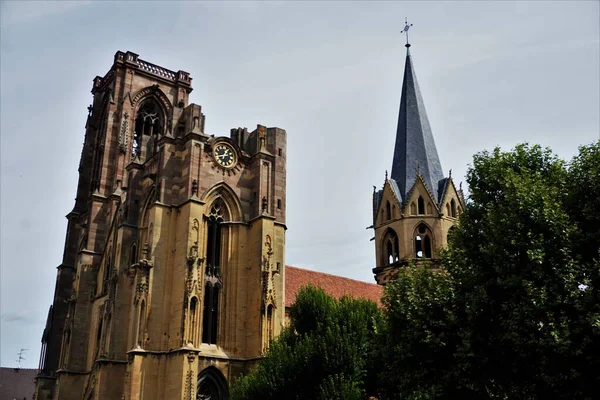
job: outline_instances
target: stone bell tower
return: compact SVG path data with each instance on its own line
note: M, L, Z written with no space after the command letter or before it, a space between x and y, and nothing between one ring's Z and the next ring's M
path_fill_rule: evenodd
M188 103L192 80L186 71L172 71L140 59L136 53L118 51L106 76L94 78L81 162L75 207L70 213L63 262L58 268L55 296L44 332L39 374L36 381L36 399L101 399L105 400L226 399L231 378L244 373L259 359L273 337L279 333L284 319L286 172L286 132L280 128L232 129L228 137L211 135L205 131L205 118L200 106Z
M419 262L435 262L439 255L439 250L446 245L448 232L455 223L464 205L463 191L456 188L450 173L448 177L444 177L436 146L417 81L410 52L411 44L407 43L406 58L397 129L390 178L386 171L383 189L373 191L373 227L375 231L376 266L373 270L377 283L385 284L404 266L410 261Z

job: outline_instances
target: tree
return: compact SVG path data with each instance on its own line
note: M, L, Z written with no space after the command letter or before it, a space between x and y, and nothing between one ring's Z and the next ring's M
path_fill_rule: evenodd
M451 278L444 269L435 270L426 264L417 265L412 264L398 272L397 277L387 285L383 301L385 308L386 323L384 328L380 329L377 348L381 367L377 374L379 378L379 395L381 399L398 399L460 398L460 391L450 389L456 386L453 374L458 369L454 357L459 341L455 307L456 302L454 289Z
M495 151L476 154L466 177L471 196L456 227L450 234L448 247L443 253L440 268L431 270L426 266L413 266L400 271L397 279L386 287L384 328L380 329L379 353L387 368L379 372L382 399L500 398L505 399L568 398L592 398L600 382L597 373L600 367L600 270L598 260L600 244L600 143L580 148L579 154L568 164L541 146L520 145L510 152Z
M597 217L585 211L585 205L573 200L573 195L599 185L598 175L589 182L590 177L582 178L581 164L590 159L598 159L598 148L584 148L570 169L548 149L537 146L519 145L511 152L494 151L477 154L467 176L470 192L470 201L461 217L459 226L451 236L443 264L454 282L456 298L457 321L461 329L462 343L456 357L465 368L460 381L468 383L475 395L482 397L521 398L562 398L593 395L586 379L597 364L598 354L582 355L583 342L598 334L598 319L594 322L580 313L589 311L589 305L583 304L586 294L581 285L586 281L589 293L597 293L597 283L589 279L597 270L597 262L583 262L576 249L586 248L591 244L578 233L578 217L585 224ZM587 187L581 187L574 175L587 183Z
M381 323L381 313L376 304L370 301L359 299L344 298L337 300L329 296L321 289L309 286L298 291L297 299L290 311L290 327L271 343L270 348L257 366L246 376L235 381L231 391L231 398L248 400L257 399L312 399L343 400L362 399L374 386L374 380L367 373L373 346L376 326Z

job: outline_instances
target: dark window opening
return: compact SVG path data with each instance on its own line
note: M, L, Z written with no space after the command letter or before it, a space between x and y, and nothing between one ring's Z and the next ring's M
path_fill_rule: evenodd
M432 256L431 233L424 224L418 226L414 241L415 243L415 258L431 258Z
M219 286L208 283L205 286L205 291L203 313L203 322L202 343L217 344L218 320L219 292Z
M195 343L197 334L197 307L198 299L194 296L190 304L190 328L189 341L193 344Z
M267 338L269 344L273 338L273 305L269 305L267 308Z
M142 300L140 308L140 312L139 316L138 327L137 341L138 345L142 346L144 343L145 328L146 312L146 308L145 301Z
M282 156L282 150L280 147L278 150L278 155L281 156Z
M425 214L425 206L423 198L420 196L419 195L418 202L418 214L421 215Z
M220 371L219 371L214 367L209 367L199 374L197 385L197 391L196 400L226 400L228 397L228 387L227 382Z
M209 275L219 276L220 272L221 237L221 219L212 215L208 221L207 247L206 268L206 274Z
M156 152L156 144L163 132L164 125L162 119L162 112L156 101L150 100L142 104L137 114L134 127L134 131L132 145L132 158L139 156L141 160L147 158Z
M389 201L387 201L386 204L386 220L391 220L391 206Z
M103 283L105 286L110 277L111 267L111 259L109 258L107 263L105 265L104 270ZM105 287L104 289L106 289Z
M281 209L281 199L277 199L277 208L280 209Z
M136 244L133 244L131 248L130 261L130 265L136 264L137 262L137 248Z
M390 265L399 261L399 244L398 237L395 231L391 229L389 229L386 234L384 238L385 250L385 264Z
M455 218L456 218L456 203L454 199L452 199L450 204L451 216Z
M103 324L103 322L101 318L97 331L96 342L96 354L97 356L100 350L102 334Z

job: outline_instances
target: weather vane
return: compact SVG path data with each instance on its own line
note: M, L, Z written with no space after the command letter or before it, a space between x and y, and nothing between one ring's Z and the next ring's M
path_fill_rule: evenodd
M408 32L411 26L412 28L413 24L408 24L407 18L405 18L405 26L402 32L405 33L406 33L406 47L410 47L408 35Z

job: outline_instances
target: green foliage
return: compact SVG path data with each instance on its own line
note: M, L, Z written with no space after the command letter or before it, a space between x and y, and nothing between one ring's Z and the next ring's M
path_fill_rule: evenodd
M383 300L387 313L387 324L381 331L379 337L379 356L384 366L379 374L380 392L381 397L391 399L399 398L414 399L440 398L444 388L452 385L452 372L455 367L453 356L457 343L457 328L454 308L455 300L454 289L450 278L444 270L433 270L430 265L410 266L399 271L398 275L386 288L386 293Z
M397 279L385 289L386 324L380 331L380 356L387 368L380 372L380 399L498 398L503 399L574 398L592 398L600 382L600 272L598 260L600 244L600 143L580 148L580 153L568 165L548 150L537 146L521 145L509 152L495 151L476 154L467 176L471 197L449 239L449 244L441 260L442 268L438 270L412 266L400 272Z
M321 290L310 287L303 289L291 311L291 326L273 342L266 356L250 374L236 383L232 389L232 399L364 399L374 394L379 400L404 399L414 400L468 398L510 399L567 398L592 399L600 384L600 184L600 142L582 148L569 164L562 161L549 150L538 146L520 145L508 152L497 150L476 154L467 176L471 196L449 238L438 270L422 264L401 269L396 279L386 286L383 316L374 303L350 299L334 300Z
M374 382L368 382L367 365L373 352L373 342L375 326L381 323L381 312L375 303L369 301L344 298L337 300L325 294L323 290L308 286L299 291L296 302L290 310L291 324L271 345L268 351L256 368L247 375L234 383L231 392L232 399L361 399L368 388L374 387Z
M579 233L576 218L584 204L570 199L600 184L599 175L582 177L576 166L599 156L598 145L593 152L587 147L574 161L570 169L549 150L537 146L519 145L511 152L477 153L467 176L472 199L460 219L460 224L450 238L443 264L455 284L457 316L462 340L455 357L464 370L457 378L479 397L534 398L564 398L576 395L592 395L585 376L592 367L591 359L598 355L582 356L583 343L594 333L588 322L577 322L590 310L582 301L587 294L579 288L584 281L589 283L587 290L590 294L598 289L587 279L595 268L592 263L582 263L576 248L592 244ZM573 175L580 177L579 183L572 179Z

